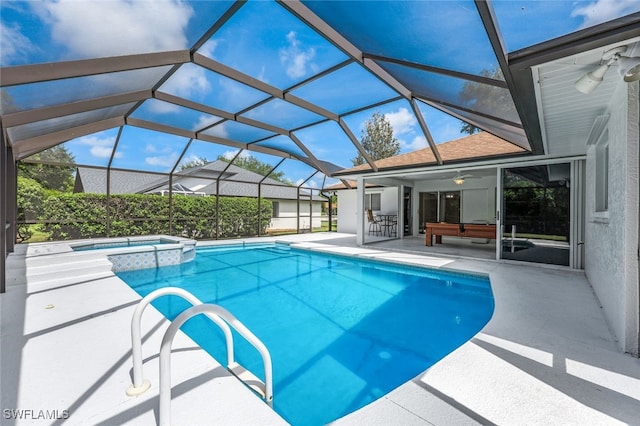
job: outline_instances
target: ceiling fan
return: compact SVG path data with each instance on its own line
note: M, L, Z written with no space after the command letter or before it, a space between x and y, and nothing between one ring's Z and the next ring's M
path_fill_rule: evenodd
M452 180L456 185L462 185L467 178L471 178L474 176L470 175L462 175L459 170L456 175L456 176L453 177Z

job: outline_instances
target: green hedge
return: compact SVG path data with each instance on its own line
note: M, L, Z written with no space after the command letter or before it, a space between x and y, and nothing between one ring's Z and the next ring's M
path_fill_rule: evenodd
M99 237L112 237L164 234L170 234L170 209L172 212L173 234L198 239L229 238L258 235L258 198L230 197L219 197L219 217L216 218L216 197L197 197L174 195L171 200L164 196L134 194L110 196L108 207L106 195L78 193L76 194L59 194L47 198L43 205L42 220L48 222L43 227L44 231L50 233L50 239L57 240ZM261 214L260 233L264 234L271 219L272 211L272 202L262 199L260 206ZM107 233L107 210L110 219L108 236Z

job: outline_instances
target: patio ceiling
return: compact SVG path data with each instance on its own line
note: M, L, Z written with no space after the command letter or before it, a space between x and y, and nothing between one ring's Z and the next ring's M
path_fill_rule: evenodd
M361 117L391 104L411 115L439 164L443 164L429 116L435 110L460 119L536 154L571 154L583 148L593 121L602 111L622 79L607 79L596 96L586 97L573 89L574 80L598 63L607 46L638 42L640 28L639 4L633 10L623 9L578 31L553 22L562 22L568 10L545 9L535 2L439 1L377 1L175 2L166 0L147 14L186 14L180 35L165 43L140 43L134 32L103 34L118 40L107 49L87 48L79 39L74 46L64 45L59 31L38 24L38 19L53 22L54 9L67 2L41 2L49 8L46 14L26 2L2 2L3 28L17 29L29 19L31 26L21 33L24 51L2 55L0 75L2 137L18 161L51 147L110 131L110 142L98 146L107 152L101 163L88 165L138 170L141 161L124 161L124 153L135 154L136 146L163 139L153 150L172 150L165 171L172 172L188 158L205 156L210 146L218 146L218 154L226 149L242 149L261 155L299 161L329 177L345 167L344 160L362 154L374 172L378 169L357 138ZM69 34L93 34L90 24L101 17L84 15L64 27ZM32 53L47 36L58 40L58 50L49 49L43 57ZM536 19L545 19L550 25L542 34L530 27ZM72 2L80 12L96 2ZM133 9L122 9L118 16L124 20ZM553 73L571 66L571 72ZM519 35L524 26L531 34ZM110 2L113 9L122 3Z

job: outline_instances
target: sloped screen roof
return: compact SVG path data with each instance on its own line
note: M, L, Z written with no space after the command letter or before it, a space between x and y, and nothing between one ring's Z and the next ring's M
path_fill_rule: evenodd
M460 137L462 120L525 149L541 154L536 125L529 116L535 109L531 99L515 96L517 83L507 60L509 53L637 12L640 3L629 2L613 7L612 2L538 1L265 1L53 1L0 2L2 30L0 83L2 128L17 160L63 143L71 150L77 164L170 173L191 158L215 158L241 149L281 159L297 160L306 167L328 176L352 165L351 159L362 153L373 171L377 167L358 143L363 123L376 111L387 116L404 153L430 147L437 162L443 163L437 144Z

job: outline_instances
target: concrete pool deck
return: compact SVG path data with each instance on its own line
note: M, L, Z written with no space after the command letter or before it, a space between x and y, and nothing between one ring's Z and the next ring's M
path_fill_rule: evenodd
M496 305L494 315L480 333L425 372L366 407L333 423L337 425L566 424L640 424L640 359L620 353L583 272L556 268L434 255L405 247L386 248L381 244L357 248L353 235L325 233L284 236L271 239L292 242L307 248L442 268L477 272L490 275ZM124 394L131 381L131 345L129 332L131 316L140 297L110 271L110 263L98 252L68 253L68 244L36 244L17 247L7 260L7 293L0 295L0 349L2 405L1 424L58 424L81 425L106 424L156 424L158 411L158 350L168 323L152 306L146 311L142 321L144 372L153 387L142 396L130 398ZM283 420L182 333L174 341L172 358L173 416L174 424L286 424Z

